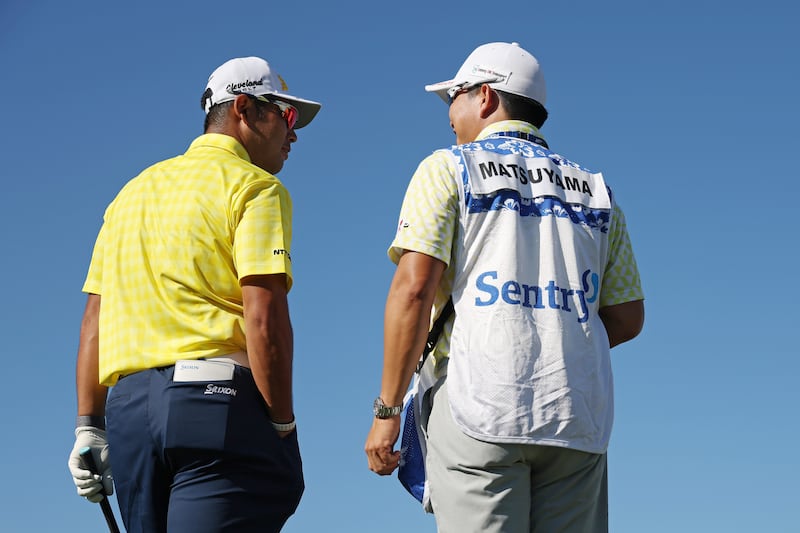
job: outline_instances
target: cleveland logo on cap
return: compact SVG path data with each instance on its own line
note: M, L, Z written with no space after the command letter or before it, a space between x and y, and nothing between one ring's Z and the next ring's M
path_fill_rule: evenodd
M230 94L236 94L241 91L255 88L255 87L263 85L263 80L254 81L250 80L246 80L238 83L231 83L226 86L226 91Z

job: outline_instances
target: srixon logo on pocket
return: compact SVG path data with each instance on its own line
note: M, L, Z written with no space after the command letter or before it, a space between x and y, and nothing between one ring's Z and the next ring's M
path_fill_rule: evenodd
M205 395L222 394L233 396L237 396L237 390L233 388L229 387L225 387L212 384L207 384L206 388L204 392Z

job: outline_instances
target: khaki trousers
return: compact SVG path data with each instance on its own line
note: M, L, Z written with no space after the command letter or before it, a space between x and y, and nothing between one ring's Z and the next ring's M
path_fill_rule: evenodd
M592 454L565 448L524 444L500 444L481 441L464 434L454 422L450 413L445 377L430 389L423 412L429 412L427 419L423 416L422 425L427 435L426 469L429 482L431 501L439 533L608 533L607 463L605 454Z

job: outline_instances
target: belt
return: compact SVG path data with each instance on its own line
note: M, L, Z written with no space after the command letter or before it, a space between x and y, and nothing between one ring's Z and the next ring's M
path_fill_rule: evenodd
M248 356L246 352L241 351L220 356L212 357L208 357L204 358L205 360L223 362L227 362L235 364L246 368L250 368Z

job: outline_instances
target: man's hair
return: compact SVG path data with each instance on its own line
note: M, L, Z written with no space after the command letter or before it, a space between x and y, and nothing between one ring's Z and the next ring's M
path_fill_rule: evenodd
M229 109L233 103L233 101L229 101L214 105L211 107L206 115L204 125L204 132L208 132L210 128L220 129L224 126L227 114Z
M231 100L212 106L206 116L204 124L204 132L208 132L210 128L220 129L224 127L228 111L233 104L233 100ZM255 107L257 113L256 118L259 119L263 118L266 111L266 104L258 100L254 100L256 104Z
M537 128L541 128L548 117L548 113L542 104L535 100L505 92L500 90L496 90L502 103L503 107L512 119L527 121Z

